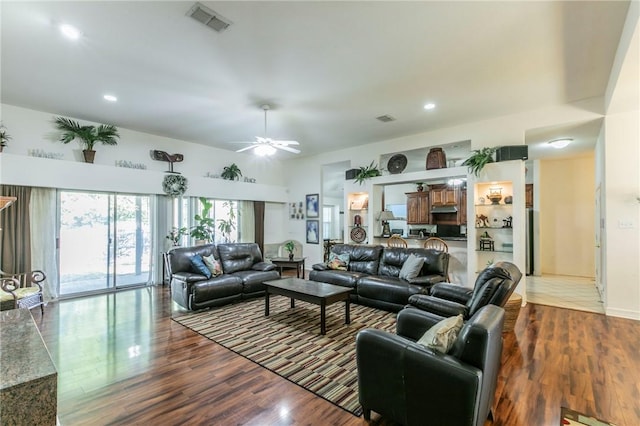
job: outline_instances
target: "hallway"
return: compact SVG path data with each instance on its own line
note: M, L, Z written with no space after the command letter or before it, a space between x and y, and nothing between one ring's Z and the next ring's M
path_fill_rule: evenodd
M593 279L580 277L556 275L547 275L543 276L527 276L527 301L531 303L577 310L602 314L605 313L603 303L597 290Z

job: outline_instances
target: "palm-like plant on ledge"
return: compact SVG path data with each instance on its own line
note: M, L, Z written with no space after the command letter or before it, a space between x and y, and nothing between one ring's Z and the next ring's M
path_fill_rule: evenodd
M90 125L81 126L77 121L62 117L56 117L54 122L57 129L62 132L59 141L65 144L67 144L76 139L79 139L84 147L83 152L86 163L93 163L95 156L95 152L94 148L95 144L99 142L105 145L117 145L117 140L120 136L118 130L115 126L102 124L98 126Z
M469 173L474 173L477 177L486 164L493 162L493 155L499 147L486 147L479 150L473 150L471 156L465 160L462 164L463 166L467 166Z
M356 182L362 185L364 182L366 180L373 177L381 176L381 171L376 164L372 161L369 166L364 167L360 167L357 172L355 178L355 182Z

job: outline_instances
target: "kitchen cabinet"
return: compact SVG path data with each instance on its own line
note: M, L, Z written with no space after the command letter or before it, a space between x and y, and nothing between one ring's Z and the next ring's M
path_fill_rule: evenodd
M447 185L432 185L430 191L430 196L431 206L433 207L458 206L459 196L459 191L457 187L451 187Z
M417 192L406 193L407 199L407 224L430 224L430 219L429 191L421 191Z
M460 200L458 208L459 218L460 218L459 223L460 224L466 224L467 222L467 193L466 188L460 191Z
M528 208L533 208L533 184L526 184L525 187L525 207Z

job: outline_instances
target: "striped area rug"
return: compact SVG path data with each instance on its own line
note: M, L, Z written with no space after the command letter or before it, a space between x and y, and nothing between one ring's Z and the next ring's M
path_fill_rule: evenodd
M255 299L196 313L173 315L175 321L291 381L357 416L362 414L358 399L357 369L355 355L355 335L364 328L375 328L395 332L396 315L391 313L351 303L351 325L344 324L344 303L340 302L326 307L326 335L320 335L320 306L296 300L294 309L290 308L290 299L280 296L271 296L270 301L270 316L264 317L264 299Z

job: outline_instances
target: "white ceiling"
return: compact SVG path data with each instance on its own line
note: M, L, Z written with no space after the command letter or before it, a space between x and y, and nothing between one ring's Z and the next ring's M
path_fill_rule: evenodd
M232 150L243 146L231 142L250 141L263 134L263 113L259 106L270 102L269 137L299 140L304 155L369 143L516 112L603 96L629 2L565 2L201 2L233 22L224 33L215 32L185 15L196 1L26 2L2 1L1 102ZM64 22L78 27L83 33L79 41L71 42L62 36L56 26ZM385 125L374 118L387 113L398 119ZM101 98L106 92L118 96L118 102L110 105ZM437 109L427 112L421 107L428 101L437 103ZM279 153L285 159L293 154Z

